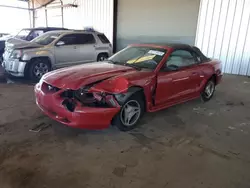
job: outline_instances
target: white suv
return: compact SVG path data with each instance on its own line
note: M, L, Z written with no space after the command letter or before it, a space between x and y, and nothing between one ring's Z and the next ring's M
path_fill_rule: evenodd
M27 76L33 80L38 80L46 73L54 69L90 62L97 61L101 61L109 57L112 53L112 45L104 34L95 31L89 30L83 30L79 31L73 30L66 30L62 31L54 31L48 32L36 38L30 42L24 42L20 44L13 44L7 43L5 51L4 56L3 66L7 72L14 76L20 77Z

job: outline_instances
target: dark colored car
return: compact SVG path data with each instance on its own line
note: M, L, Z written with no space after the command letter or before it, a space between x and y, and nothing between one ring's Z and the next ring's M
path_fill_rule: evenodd
M5 46L5 42L8 40L21 40L30 41L39 36L49 31L60 30L66 30L65 28L49 27L40 27L36 28L30 28L22 29L17 35L13 36L8 36L0 38L0 62L2 61L2 57L4 52Z
M36 103L44 113L53 119L69 126L88 129L101 129L106 128L111 124L116 125L120 130L125 131L133 129L141 118L144 112L153 112L200 97L203 101L207 101L211 99L214 93L216 85L220 83L222 76L221 65L220 61L207 58L198 48L183 44L151 45L132 45L117 53L104 62L89 63L84 65L76 66L53 71L44 75L40 81L35 87Z

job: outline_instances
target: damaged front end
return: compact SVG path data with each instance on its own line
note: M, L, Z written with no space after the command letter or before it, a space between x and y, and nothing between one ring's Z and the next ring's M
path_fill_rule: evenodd
M120 107L119 103L116 100L114 95L104 92L94 92L90 91L91 86L86 86L77 90L67 90L63 91L60 95L64 100L62 104L66 107L65 108L71 112L74 112L77 105L78 104L82 104L80 105L85 107L102 108L113 108Z
M62 123L66 125L79 128L90 129L102 129L106 128L110 125L112 120L116 114L120 112L120 106L113 94L106 92L95 92L91 91L92 84L76 90L68 89L62 89L58 88L46 83L47 82L43 82L36 85L35 88L36 102L39 108L47 115L53 119Z

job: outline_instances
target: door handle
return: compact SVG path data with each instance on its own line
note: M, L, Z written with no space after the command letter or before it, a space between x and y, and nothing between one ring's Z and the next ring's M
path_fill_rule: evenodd
M196 72L192 72L192 75L198 75L198 73Z
M77 47L75 46L72 48L77 49Z

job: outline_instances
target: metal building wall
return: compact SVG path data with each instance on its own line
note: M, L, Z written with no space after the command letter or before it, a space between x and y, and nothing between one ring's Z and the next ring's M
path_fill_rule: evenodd
M113 24L114 16L113 18L114 12L114 0L63 0L64 5L75 2L74 3L79 6L77 8L73 7L67 7L63 8L63 24L61 17L61 8L53 9L47 9L48 21L48 26L58 26L73 29L82 29L85 27L92 27L97 30L106 34L106 35L112 42L113 38ZM44 18L37 16L36 21L36 26L41 26L45 23ZM58 0L52 4L48 6L51 6L61 2ZM45 13L37 13L37 15L41 15L43 17ZM40 9L39 12L42 11L44 12L44 9Z
M195 41L196 32L198 17L199 10L200 0L118 0L117 35L117 46L118 50L132 43L171 43L175 42L180 43L186 43L194 45Z
M207 56L222 60L223 65L223 72L228 73L242 75L250 75L250 0L201 0L199 16L196 39L196 44Z

